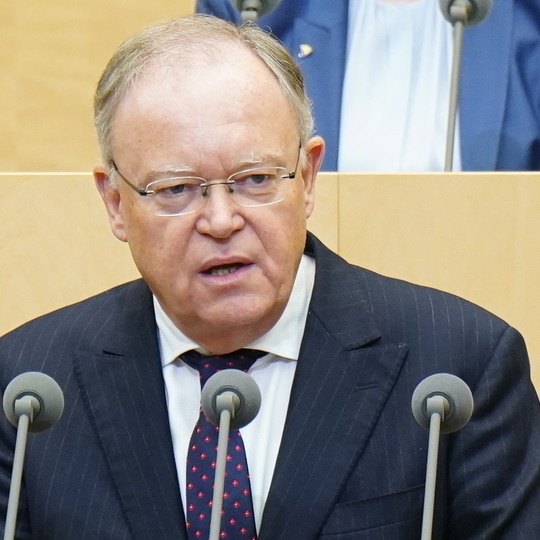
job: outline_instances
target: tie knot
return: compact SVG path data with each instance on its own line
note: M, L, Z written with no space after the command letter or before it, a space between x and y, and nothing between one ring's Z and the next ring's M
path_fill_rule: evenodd
M262 351L251 349L241 349L222 355L204 355L194 350L188 351L180 356L184 362L195 369L200 373L201 388L210 377L219 371L226 369L238 369L247 372L257 359L267 354Z

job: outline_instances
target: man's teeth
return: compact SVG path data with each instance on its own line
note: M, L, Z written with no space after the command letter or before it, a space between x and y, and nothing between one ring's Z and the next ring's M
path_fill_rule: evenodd
M237 265L232 265L220 267L211 268L209 272L211 275L220 276L228 274L229 274L240 268L241 264L235 264Z

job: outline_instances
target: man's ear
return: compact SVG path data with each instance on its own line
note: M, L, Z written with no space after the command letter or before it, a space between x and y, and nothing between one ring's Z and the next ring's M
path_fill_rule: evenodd
M315 195L315 185L316 177L320 169L324 157L325 145L324 140L319 136L311 137L303 148L307 158L306 163L302 170L302 176L304 183L304 189L306 209L306 219L310 216L314 209Z
M121 196L117 189L111 187L108 169L101 164L94 169L93 174L96 186L104 202L108 215L112 232L121 241L126 242L127 238L124 221L121 212Z

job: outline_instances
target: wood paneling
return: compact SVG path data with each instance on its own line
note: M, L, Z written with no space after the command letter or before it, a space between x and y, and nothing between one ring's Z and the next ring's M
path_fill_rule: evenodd
M315 191L316 195L316 201L314 210L311 216L308 220L308 229L312 232L331 249L338 252L339 242L338 197L339 192L338 173L320 173L317 178Z
M91 175L87 173L18 174L0 173L2 230L0 238L0 293L0 335L35 317L98 293L114 286L139 277L127 245L117 240L110 230L106 212ZM325 174L318 179L317 198L321 202L309 221L309 227L330 247L337 250L337 175Z
M2 108L2 121L0 125L0 171L91 171L99 158L92 122L92 103L94 88L106 63L120 42L143 27L163 19L193 13L195 0L86 0L80 3L69 0L3 1L0 8L0 59L3 70L0 97Z
M540 388L540 251L540 175L535 173L474 173L455 174L385 175L341 175L339 181L339 253L348 260L381 273L451 292L474 302L495 313L517 328L525 336L531 357L534 382Z
M38 174L12 175L0 175L3 195L0 199L0 213L3 217L0 241L0 296L2 300L0 311L0 335L26 321L37 316L98 293L113 286L138 277L138 273L131 259L128 247L113 236L110 230L104 206L90 174L55 174L50 175Z

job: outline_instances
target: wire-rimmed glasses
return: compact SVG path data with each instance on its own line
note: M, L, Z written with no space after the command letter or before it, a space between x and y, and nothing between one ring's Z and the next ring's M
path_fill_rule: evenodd
M150 182L145 188L138 188L123 176L112 159L112 166L125 183L142 197L148 197L148 203L152 205L155 214L159 216L176 216L188 214L198 211L203 207L210 187L221 185L226 186L228 193L232 195L236 203L241 206L248 207L266 206L277 203L283 200L286 194L286 187L285 182L296 177L300 156L301 148L300 146L294 171L288 173L286 168L274 166L259 166L246 169L233 173L226 179L207 180L202 177L178 175Z

